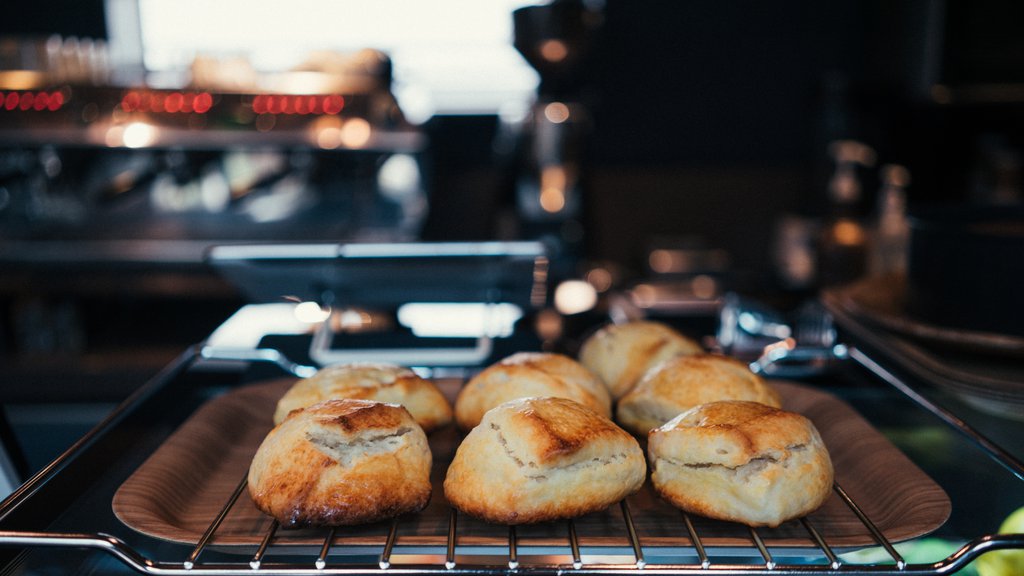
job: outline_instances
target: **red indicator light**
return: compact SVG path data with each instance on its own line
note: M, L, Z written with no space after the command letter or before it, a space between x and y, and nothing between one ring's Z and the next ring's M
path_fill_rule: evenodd
M169 113L176 113L182 111L184 99L183 94L175 92L167 96L164 102L164 110Z
M121 104L122 109L126 112L132 112L140 109L141 101L141 97L138 93L133 91L126 94L123 98Z
M342 96L338 95L333 95L323 98L323 112L326 114L332 115L340 113L344 106L344 100Z
M295 97L295 111L297 114L304 115L308 114L310 110L309 109L307 98L300 96L297 97Z
M267 106L266 97L262 95L257 95L253 101L253 111L258 114L262 114L267 112Z
M64 98L63 93L59 92L55 92L50 96L48 106L48 110L55 111L62 107L64 102Z
M213 97L208 93L203 92L197 95L193 103L193 108L196 113L205 113L209 111L213 104Z
M32 108L34 97L31 92L26 92L21 95L19 106L20 110L26 111Z
M35 96L33 107L34 110L39 111L43 111L48 107L49 95L44 92L38 92Z
M19 97L18 93L12 92L7 94L4 104L5 110L13 110L18 107Z

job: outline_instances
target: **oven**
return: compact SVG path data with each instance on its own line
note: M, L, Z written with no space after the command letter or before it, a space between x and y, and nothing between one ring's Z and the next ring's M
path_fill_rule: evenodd
M963 387L929 378L929 366L906 351L923 345L865 319L845 291L826 292L817 316L833 337L789 347L785 339L764 347L750 365L775 383L789 408L807 415L820 429L837 469L830 499L817 512L774 528L753 528L679 512L645 488L605 510L567 521L509 527L488 524L449 507L439 486L461 437L453 427L431 433L433 498L423 511L380 523L352 527L286 529L254 509L244 481L253 452L269 428L275 400L297 379L350 356L396 361L404 356L452 400L468 377L514 350L557 349L552 341L518 339L516 335L459 339L404 341L388 350L378 348L372 332L355 334L341 330L337 311L362 304L375 311L409 301L447 299L520 305L529 319L547 280L545 246L532 243L492 244L233 245L207 255L229 280L254 288L252 301L136 391L94 429L17 490L0 507L0 536L6 573L285 574L846 574L944 574L962 571L988 551L1024 549L1022 534L997 534L998 516L1024 493L1024 472L1017 437L1023 427L1011 398L1000 403L966 394ZM297 324L293 315L300 302L282 302L272 294L321 295L332 292L335 310L311 324ZM753 311L733 300L724 306L721 323ZM991 417L994 403L1014 413Z
M1001 525L1024 501L1024 340L1020 337L1019 271L1002 274L1004 300L986 301L990 268L966 275L949 269L940 243L937 274L971 279L972 299L951 298L957 314L979 303L1011 329L944 324L945 294L927 318L907 308L908 205L955 198L1020 203L1022 103L1017 68L963 39L1018 36L955 22L1016 22L1015 18L961 18L964 9L930 1L924 13L854 1L827 11L805 3L644 3L561 0L517 10L502 2L407 3L393 15L355 1L278 5L272 20L242 1L55 0L66 16L103 4L112 21L136 25L136 30L109 29L111 43L58 35L0 47L0 372L5 402L109 401L115 407L27 478L17 478L0 506L0 574L305 575L848 575L856 574L1004 576L1024 553L1023 528ZM243 479L278 398L292 383L332 364L371 360L411 366L453 400L466 382L489 365L522 350L577 354L584 339L601 325L643 318L669 323L713 351L736 357L776 385L786 406L816 423L834 460L837 480L820 510L775 528L754 528L680 512L657 496L650 484L606 509L567 521L508 527L485 523L448 505L440 486L462 436L453 426L431 433L433 496L424 510L385 522L350 527L286 529L255 509ZM167 28L186 37L141 36L139 25L183 17L190 22ZM179 50L203 30L217 58ZM251 42L253 60L238 59L228 35ZM310 48L335 47L288 66L280 58ZM989 229L1020 240L1019 219ZM993 259L1001 266L1019 261L1020 245ZM945 62L959 45L972 49L964 61ZM938 30L945 16L953 23L947 46ZM124 62L124 40L144 43ZM996 65L977 77L967 72L986 61ZM864 86L864 69L886 77ZM17 15L31 16L35 7L16 2ZM36 426L46 436L67 422ZM360 25L367 14L387 24Z

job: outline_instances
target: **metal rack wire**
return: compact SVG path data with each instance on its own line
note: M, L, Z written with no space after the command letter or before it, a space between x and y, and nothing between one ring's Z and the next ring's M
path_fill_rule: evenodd
M379 551L376 564L332 560L331 553L337 539L336 528L327 528L315 555L297 551L297 547L275 542L279 526L275 520L266 529L254 554L235 563L204 563L199 560L212 542L221 523L238 501L247 486L243 478L186 558L181 561L156 561L145 557L119 538L104 534L29 532L0 532L0 544L11 546L49 546L97 549L112 555L130 568L144 574L212 576L246 573L269 574L331 574L379 576L406 574L616 574L646 572L675 575L698 574L890 574L898 575L945 574L958 571L984 552L1001 549L1024 547L1024 535L985 536L972 541L941 562L930 564L908 564L894 546L839 484L834 485L834 492L861 522L864 528L889 557L889 562L866 565L845 563L806 517L799 520L815 547L800 553L814 559L796 564L777 562L757 529L748 527L751 544L749 551L760 557L760 563L746 564L713 561L689 515L680 512L680 527L691 545L685 550L672 549L669 554L678 558L696 557L696 562L649 562L648 553L664 557L666 549L645 545L637 532L627 500L619 503L623 518L623 531L628 538L630 552L626 562L614 563L604 560L587 563L573 520L565 521L565 562L551 562L548 554L541 563L525 563L521 561L517 527L508 526L507 549L503 562L495 563L492 555L474 554L472 548L459 545L458 512L450 508L446 543L443 551L431 556L432 563L408 563L401 561L400 522L397 518L390 523L385 542ZM311 556L305 561L274 559Z
M257 550L248 560L234 563L203 563L199 561L224 517L246 487L243 481L185 560L175 562L157 561L147 558L118 538L104 534L29 532L0 532L0 544L11 546L52 546L96 549L108 553L139 573L155 575L227 576L237 574L313 574L357 576L383 576L412 574L483 575L514 574L601 575L651 573L671 575L708 574L745 574L758 575L815 574L927 575L955 573L986 551L1024 547L1024 534L986 536L975 539L944 560L930 564L909 564L838 484L834 486L835 492L858 517L890 558L891 562L871 564L844 564L809 521L801 519L801 523L816 544L817 561L794 564L777 562L756 529L748 528L753 548L763 561L753 564L713 562L688 515L681 513L680 527L687 533L696 563L648 563L646 552L662 553L660 549L645 546L637 535L626 500L620 503L631 548L631 562L586 562L572 520L566 522L566 562L557 562L525 563L521 562L516 526L508 527L507 553L503 563L483 563L459 558L474 558L469 553L458 554L458 512L451 508L445 550L431 563L395 563L396 548L400 548L399 520L392 521L376 564L361 562L332 562L330 554L336 538L335 528L327 529L317 553L306 561L274 561L276 556L294 558L295 552L274 544L279 525L274 521L264 534Z
M422 544L409 545L402 542L402 519L392 520L382 545L361 546L358 553L341 549L336 528L324 529L316 552L309 552L309 546L289 543L287 538L280 538L276 520L260 536L256 551L235 561L204 561L204 554L214 547L218 529L245 492L246 481L243 476L220 510L212 516L209 526L184 558L173 560L151 559L119 537L103 533L0 531L0 546L25 548L44 547L79 548L103 551L136 572L153 575L184 576L225 576L239 574L314 574L355 576L430 575L478 575L523 574L532 576L577 574L599 576L650 573L678 576L716 574L745 575L813 574L832 575L938 575L956 573L985 552L1024 547L1024 534L985 535L974 539L943 560L927 564L908 563L854 499L838 483L833 486L834 494L857 519L870 539L886 554L886 561L864 564L845 561L815 526L812 519L803 518L798 521L811 545L794 553L773 551L760 530L746 527L750 545L732 547L720 557L705 545L706 540L688 514L680 512L678 532L684 545L667 546L646 542L638 532L628 500L619 503L622 519L621 532L627 545L610 554L582 544L573 520L564 521L564 542L559 553L538 552L520 543L520 528L508 526L502 554L494 554L494 546L481 547L460 542L459 513L453 508L448 509L447 530L443 545L433 546L424 554Z
M812 553L825 561L816 563L782 564L777 562L757 529L748 527L752 547L763 562L759 564L743 565L712 562L701 537L688 513L680 512L681 522L699 563L693 564L649 563L626 499L619 503L623 518L623 529L628 538L631 561L623 564L585 563L574 521L566 520L565 545L570 561L554 564L524 565L520 560L517 526L508 526L507 551L504 564L487 565L469 561L464 564L459 561L458 510L449 508L448 528L442 564L440 554L436 565L406 565L393 563L400 525L398 518L392 521L376 567L327 563L336 537L336 529L326 529L322 544L313 562L273 563L267 561L279 527L278 521L273 521L263 535L256 551L245 564L201 564L199 559L214 537L218 528L245 490L247 480L243 478L180 567L185 573L200 576L264 570L268 573L300 573L312 571L318 574L400 574L410 570L419 573L442 570L446 573L473 573L496 574L512 572L547 573L575 573L631 571L659 572L669 574L712 573L776 574L817 572L843 574L863 572L874 574L937 574L958 569L986 549L1024 544L1024 535L995 537L973 543L940 564L914 566L907 563L891 542L838 483L833 485L834 492L857 518L876 543L885 550L892 563L866 566L845 564L808 519L798 520L816 546ZM171 566L165 566L157 572L143 569L146 573L167 573ZM658 547L646 547L647 551L665 553ZM474 558L470 548L462 555ZM292 556L285 545L282 555ZM675 556L687 557L675 550Z

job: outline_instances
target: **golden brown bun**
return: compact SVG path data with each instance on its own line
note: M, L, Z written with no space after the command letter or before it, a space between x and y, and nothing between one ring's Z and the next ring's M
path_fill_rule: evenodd
M404 407L372 401L344 399L326 401L292 413L270 432L256 452L248 474L248 489L254 503L260 510L276 519L284 526L326 526L368 523L423 509L431 496L430 473L432 458L425 434Z
M531 352L521 352L508 357L490 366L469 381L460 392L455 403L455 418L458 426L464 430L470 430L478 424L488 410L507 401L524 397L560 397L574 400L606 417L611 418L611 400L607 390L597 377L573 359L560 354Z
M312 376L298 381L278 402L274 416L275 425L280 423L290 412L325 400L346 398L371 400L402 405L411 413L421 427L428 432L450 423L452 418L452 410L447 400L433 383L420 377L408 368L384 363L353 363L325 367Z
M787 520L804 516L818 508L827 499L833 484L833 470L829 454L812 422L801 415L753 402L723 401L697 406L649 433L648 447L652 484L661 496L683 510L711 518L738 522L752 526L777 526Z
M640 436L646 436L651 429L656 428L683 412L697 405L720 400L742 400L758 402L781 409L781 399L773 388L741 362L724 356L709 354L671 357L648 371L632 390L620 399L616 409L616 421L626 429Z
M503 524L522 524L574 517L605 508L639 489L645 480L646 468L642 450L636 440L609 420L571 400L560 398L521 398L501 405L487 412L481 423L468 434L458 449L448 470L444 485L445 494L451 504L460 510L488 521Z
M580 362L594 373L605 383L615 399L619 399L628 392L649 369L662 361L677 355L697 354L705 352L698 343L664 324L650 321L636 321L624 324L612 324L603 327L588 338L582 345L579 355Z

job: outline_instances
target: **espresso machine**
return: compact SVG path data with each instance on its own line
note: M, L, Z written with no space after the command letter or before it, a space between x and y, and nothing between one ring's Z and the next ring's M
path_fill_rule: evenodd
M515 205L525 236L550 239L569 259L582 255L585 244L582 220L584 214L586 171L586 144L591 125L591 117L583 95L588 79L589 64L603 19L602 7L577 0L557 0L548 4L526 6L513 11L514 46L541 77L535 98L525 115L515 126L517 146L515 165Z

